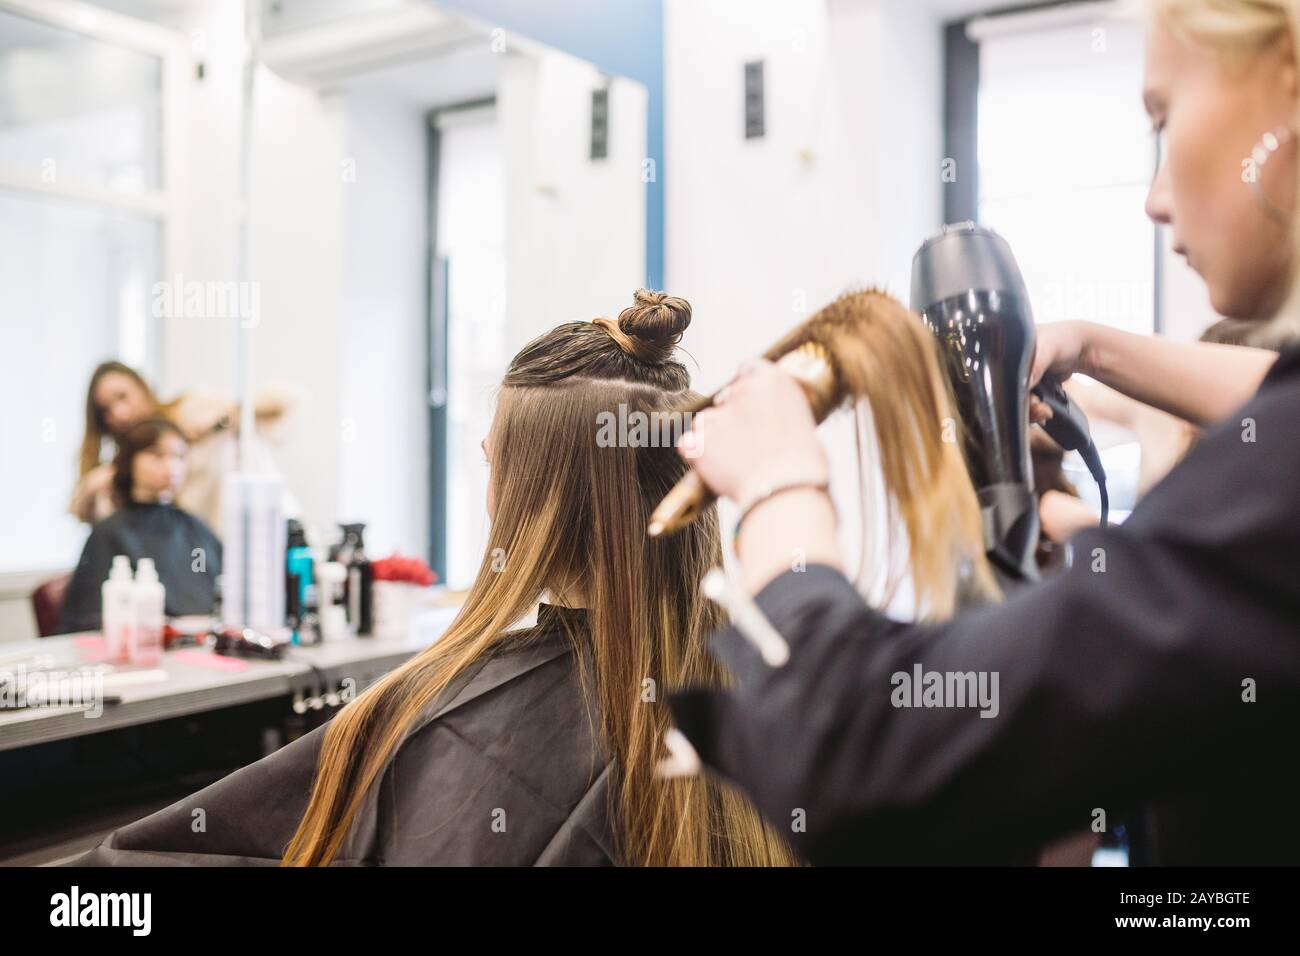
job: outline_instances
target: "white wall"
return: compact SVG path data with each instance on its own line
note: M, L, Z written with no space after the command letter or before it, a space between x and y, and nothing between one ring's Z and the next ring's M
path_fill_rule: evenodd
M607 81L588 63L549 50L535 56L510 58L504 64L498 88L498 115L506 142L507 346L512 353L535 336L563 322L616 314L632 301L633 290L645 283L645 186L640 176L646 151L646 92L639 84L619 78L610 80L608 155L603 161L589 159L591 91Z
M261 319L250 333L250 377L255 395L260 387L281 382L300 394L302 404L275 450L277 463L309 526L324 526L337 520L340 480L339 466L344 425L340 401L340 382L346 358L343 351L343 278L345 274L343 216L345 194L342 103L286 81L261 68L257 83L250 204L252 213L252 277L261 288Z
M727 380L741 359L761 351L785 331L842 292L863 285L879 285L906 301L914 249L941 225L942 97L942 34L940 20L920 4L903 0L666 0L666 288L692 302L695 317L683 343L700 367L693 377L698 390L711 390ZM851 419L840 417L822 428L833 456L833 489L844 529L857 527L859 478L851 452L854 447ZM766 136L748 141L743 136L743 63L765 60ZM905 616L911 605L906 588L893 612ZM857 554L857 534L845 532L847 553Z
M942 39L939 21L918 3L899 0L668 0L666 7L666 286L693 303L696 317L684 343L702 365L696 384L706 389L720 384L743 356L757 352L801 318L853 285L880 284L906 298L914 248L941 224L940 164L942 157ZM751 141L743 137L743 62L765 60L766 136Z
M169 24L188 37L191 53L205 65L202 81L191 73L184 78L183 107L175 113L181 128L172 131L167 144L179 154L170 166L179 178L172 193L177 207L169 243L175 257L169 265L188 280L227 281L236 277L240 204L239 144L241 132L243 21L219 0L208 0L189 9L187 21ZM167 397L197 386L234 391L235 385L235 333L230 321L196 320L177 317L163 320L163 371L158 390Z
M342 117L339 104L260 68L255 82L248 206L251 216L248 279L257 285L260 312L247 330L250 380L254 394L264 387L287 387L300 401L295 413L270 449L307 522L322 525L335 521L339 486L340 422L339 401L343 184L340 170ZM183 155L174 267L186 281L223 282L239 279L239 235L243 208L240 179L242 120L242 23L223 3L200 8L191 30L206 77L191 83L180 145ZM165 319L163 395L168 397L192 388L211 388L235 394L238 321L230 318L173 318Z
M260 68L256 78L251 141L250 197L251 227L249 278L259 286L260 317L248 332L250 375L254 392L265 386L288 386L301 400L297 412L271 450L308 524L325 528L337 520L341 479L339 465L343 427L340 398L343 321L343 205L347 188L340 165L346 154L343 138L344 120L340 103ZM187 34L196 60L204 64L204 79L189 78L176 148L182 153L174 166L178 174L173 267L187 280L226 282L239 277L239 233L242 213L241 173L243 24L236 8L219 0L194 5L185 23L172 24ZM229 319L165 319L162 394L169 397L192 387L235 392L237 323Z
M428 540L428 457L425 354L426 326L426 124L423 110L383 95L349 94L346 103L345 155L355 163L355 179L344 188L342 338L339 397L342 422L337 513L345 520L366 520L368 553L377 558L393 551L426 556Z

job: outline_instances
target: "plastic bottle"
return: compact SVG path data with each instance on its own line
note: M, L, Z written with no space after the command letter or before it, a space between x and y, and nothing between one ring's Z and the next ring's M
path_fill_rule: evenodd
M134 623L134 596L132 571L129 558L125 555L116 555L113 559L109 577L103 582L101 593L102 601L101 605L102 627L109 661L115 663L127 660Z
M345 607L339 602L342 597L343 587L347 577L347 570L345 566L335 561L322 562L317 568L319 629L321 641L334 641L348 636L348 626Z
M313 585L313 554L307 543L305 532L300 522L295 519L289 519L287 523L286 567L286 610L289 618L300 619L305 609L306 589Z
M130 663L145 666L156 666L161 660L163 649L165 590L158 578L153 559L141 558L138 564L134 587L135 625L129 655Z
M357 636L371 636L373 632L373 567L365 553L363 538L364 524L349 525L349 534L353 539L353 548L347 562L347 582L346 589L348 618Z

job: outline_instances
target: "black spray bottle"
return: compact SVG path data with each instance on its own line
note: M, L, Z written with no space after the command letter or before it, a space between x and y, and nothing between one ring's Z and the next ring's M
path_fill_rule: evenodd
M344 537L338 551L337 560L346 566L345 601L349 623L358 636L370 636L373 632L373 568L364 551L363 535L365 527L364 523L340 524Z

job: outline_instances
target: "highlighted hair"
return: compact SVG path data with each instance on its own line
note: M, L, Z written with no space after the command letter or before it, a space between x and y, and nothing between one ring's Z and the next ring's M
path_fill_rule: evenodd
M403 740L441 691L476 661L490 654L547 589L579 591L588 604L586 633L569 635L596 736L613 765L610 817L621 860L634 865L769 865L795 862L789 850L738 791L708 776L660 780L655 771L670 722L663 692L682 684L722 684L723 671L706 651L706 637L723 624L722 615L700 593L701 577L722 560L716 510L679 535L652 541L644 532L652 508L686 470L673 447L604 447L597 440L599 416L622 405L647 413L673 408L687 393L687 369L667 356L691 316L686 302L642 290L616 324L617 337L604 323L569 322L534 340L514 358L500 392L491 442L495 512L482 564L461 611L443 637L345 706L327 727L307 810L283 857L285 865L324 865L337 856L364 800L375 789ZM497 554L507 555L506 571L492 567ZM643 697L647 679L658 689L649 701Z
M935 339L919 318L883 291L869 289L842 295L774 345L766 354L774 359L809 341L821 344L830 355L842 388L852 401L857 427L864 544L857 581L860 591L875 575L867 546L874 521L867 495L867 477L878 464L883 474L889 525L887 557L906 547L918 618L938 621L952 616L963 596L994 601L1001 594L985 556L981 510L961 453L962 433L954 402L940 366ZM887 594L892 594L900 582L891 565L885 569ZM862 443L867 418L877 446L873 451Z

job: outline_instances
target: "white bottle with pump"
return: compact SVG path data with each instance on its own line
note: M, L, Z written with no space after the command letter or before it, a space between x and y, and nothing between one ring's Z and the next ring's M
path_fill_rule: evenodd
M135 628L134 593L133 577L129 558L125 555L115 555L109 576L103 583L101 591L102 602L101 606L102 628L105 640L108 661L115 663L127 660L132 640L132 633Z
M144 666L155 666L161 662L163 643L165 588L159 580L153 560L149 558L141 558L138 564L133 591L136 626L133 630L129 658L132 664Z

